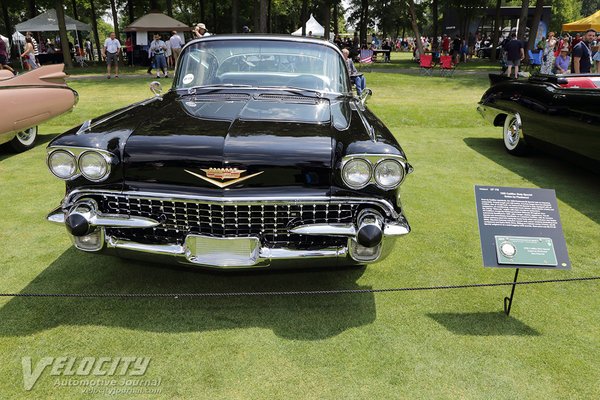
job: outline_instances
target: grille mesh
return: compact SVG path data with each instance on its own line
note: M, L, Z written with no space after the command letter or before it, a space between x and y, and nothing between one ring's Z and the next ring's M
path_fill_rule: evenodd
M288 229L305 224L330 223L352 223L360 205L351 203L325 204L258 204L248 205L199 203L191 201L176 201L143 198L125 195L106 195L85 196L94 199L98 204L101 213L147 217L160 221L161 225L153 228L139 229L108 229L107 233L112 236L144 243L183 243L187 234L200 234L218 237L230 237L259 236L266 245L304 248L342 245L346 242L346 238L337 238L290 234Z

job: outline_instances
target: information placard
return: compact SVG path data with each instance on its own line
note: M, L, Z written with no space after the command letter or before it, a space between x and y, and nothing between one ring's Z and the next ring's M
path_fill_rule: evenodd
M484 266L489 267L531 268L570 269L571 267L559 215L555 192L550 189L500 187L492 186L482 186L476 185L475 192L481 244Z

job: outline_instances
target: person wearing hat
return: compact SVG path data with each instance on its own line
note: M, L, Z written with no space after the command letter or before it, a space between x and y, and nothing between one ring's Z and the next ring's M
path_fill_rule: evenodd
M196 38L206 37L212 35L207 31L206 26L204 23L198 23L194 29L193 33Z
M569 72L570 58L568 54L569 54L569 47L567 43L560 51L560 55L556 58L555 62L556 72L558 74L568 74Z

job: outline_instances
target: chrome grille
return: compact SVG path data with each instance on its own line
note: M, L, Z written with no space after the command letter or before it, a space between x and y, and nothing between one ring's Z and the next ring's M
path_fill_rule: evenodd
M217 204L178 200L152 199L125 195L103 194L95 194L85 197L94 199L98 204L100 212L108 214L116 214L147 217L162 222L158 227L143 229L108 229L107 233L112 236L137 241L143 243L183 243L187 234L199 234L217 237L236 237L259 236L266 245L300 247L342 245L346 242L345 238L320 237L292 234L288 230L299 225L323 223L353 223L359 207L359 203L277 204L268 203L262 204Z

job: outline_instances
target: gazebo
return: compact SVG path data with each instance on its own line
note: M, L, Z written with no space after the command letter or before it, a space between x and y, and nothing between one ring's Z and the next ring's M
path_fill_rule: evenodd
M185 41L183 33L185 31L191 31L191 28L179 21L160 12L152 12L141 17L133 22L124 29L125 32L136 32L136 38L135 43L138 45L144 46L148 45L148 32L167 32L175 30L183 41Z
M563 24L562 29L565 32L581 32L585 31L589 29L593 29L600 32L600 10L595 13L591 15L576 21L567 24Z

